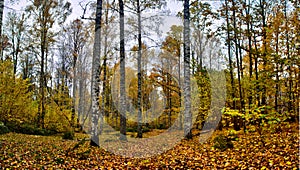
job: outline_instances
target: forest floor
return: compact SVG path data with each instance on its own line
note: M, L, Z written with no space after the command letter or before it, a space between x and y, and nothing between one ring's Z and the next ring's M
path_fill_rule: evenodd
M287 126L279 131L271 133L266 131L262 136L255 132L242 133L242 131L237 133L238 140L232 142L234 147L222 151L215 148L212 139L216 136L222 134L227 134L229 130L216 131L208 141L204 143L199 143L199 139L196 137L191 140L183 140L171 149L159 155L147 158L127 158L110 153L101 148L94 147L90 147L88 141L74 150L72 150L79 140L89 135L83 134L76 134L76 140L63 140L61 136L40 136L11 133L0 135L0 168L22 169L26 168L31 169L33 168L42 169L52 168L57 169L112 169L299 169L299 124L293 124Z

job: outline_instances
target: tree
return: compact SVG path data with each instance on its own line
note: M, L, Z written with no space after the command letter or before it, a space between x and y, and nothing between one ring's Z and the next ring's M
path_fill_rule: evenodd
M100 86L100 59L99 55L101 54L101 37L102 7L102 0L97 0L96 16L95 23L95 35L93 52L92 73L92 90L91 88L92 96L91 94L92 100L92 113L91 118L92 122L91 137L90 145L93 146L99 146L99 141L98 124L100 112L99 110L99 106Z
M29 85L28 80L24 80L20 77L16 76L13 71L14 66L12 61L7 60L0 63L0 100L0 121L5 123L5 124L11 121L24 122L28 122L32 121L30 116L35 110L31 108L32 102L32 93L28 91Z
M164 92L166 96L166 103L168 115L169 119L168 126L171 127L171 118L172 106L175 101L172 101L172 88L171 90L172 77L170 73L175 73L176 70L171 70L173 69L177 69L177 73L178 86L181 87L181 61L180 63L181 54L182 36L183 27L181 26L172 25L170 30L167 34L167 36L162 44L161 50L162 49L163 50L161 54L162 64L163 64L162 73L166 72L169 73L169 74L162 74L162 76L166 75L166 84L167 85L163 86L165 92ZM180 120L179 129L182 129L182 115L179 111L179 118ZM180 100L181 100L181 90L177 92L178 95ZM179 102L179 109L181 106L181 102ZM164 64L163 60L167 60ZM177 68L174 65L176 66L177 63Z
M78 74L78 62L81 57L83 57L83 53L84 47L88 45L87 44L89 36L86 29L87 29L82 21L78 19L76 19L72 21L65 27L63 29L60 41L58 42L61 44L60 51L65 51L67 59L64 59L67 61L59 63L62 65L67 64L68 69L64 71L66 71L68 76L67 79L72 82L72 114L71 119L72 125L75 129L75 119L76 111L75 106L77 95L76 96L77 90ZM77 118L77 125L79 125L79 121ZM80 115L77 116L80 117Z
M194 45L192 47L191 45L192 54L193 70L193 74L195 74L195 66L197 72L201 71L203 68L204 64L203 59L204 61L204 54L205 50L207 47L206 46L210 39L213 34L212 27L213 23L217 18L217 14L212 11L211 6L209 3L203 3L200 1L193 1L190 6L190 19L192 27L194 28L192 33L194 41ZM194 54L196 54L196 58L195 59Z
M4 61L2 60L4 60L2 54L3 56L3 51L2 53L3 48L2 45L3 47L2 40L2 27L3 19L4 5L4 0L0 0L0 44L1 42L0 47L0 60Z
M47 73L47 62L49 51L50 45L54 43L55 33L51 30L55 24L61 24L65 21L67 17L72 11L70 7L72 5L68 2L63 1L65 0L59 1L51 0L47 1L45 0L41 1L31 0L31 3L26 9L30 14L33 20L32 27L33 28L30 32L32 38L36 38L40 41L36 41L32 44L39 50L38 54L40 57L39 64L40 62L40 78L39 82L40 94L40 102L38 115L37 119L37 123L40 127L44 128L45 126L44 122L46 111L45 105L46 103L46 94L45 88L47 88Z
M189 0L184 0L184 35L183 33L184 39L184 105L185 103L184 108L184 135L186 139L191 139L192 137L191 129L192 127L192 122L191 103L191 96L190 77L190 15L189 6L190 8Z
M26 34L26 18L24 13L20 14L18 14L15 12L9 12L8 15L8 19L5 25L7 29L8 30L4 32L7 34L9 40L10 46L10 48L8 50L8 56L12 58L14 65L14 73L16 76L17 72L17 68L22 58L21 59L23 52L24 54L25 47L25 43L24 34Z
M133 13L137 15L137 26L136 26L138 34L137 36L138 46L138 55L137 59L138 71L138 101L137 99L138 107L138 127L137 131L138 131L137 137L140 138L142 138L142 107L141 103L142 99L142 72L142 62L142 35L142 12L149 8L153 8L159 6L161 6L162 2L158 0L149 1L145 0L137 0L132 1L128 1L131 2L127 4L126 7L130 9Z
M126 99L125 80L125 56L125 43L124 28L125 30L124 23L124 4L123 0L119 0L119 9L120 29L120 118L120 131L121 135L120 136L120 140L127 140L126 135L126 109L125 111L126 105Z

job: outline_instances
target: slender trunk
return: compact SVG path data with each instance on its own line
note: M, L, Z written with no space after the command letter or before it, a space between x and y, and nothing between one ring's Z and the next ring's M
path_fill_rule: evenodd
M264 50L262 54L263 66L264 71L263 72L262 80L263 82L261 86L262 94L262 99L261 103L263 106L266 105L266 86L264 82L265 82L267 77L266 76L266 72L267 58L266 60L267 52L267 45L266 38L267 40L266 28L267 30L266 23L266 19L265 8L266 4L265 0L260 0L261 13L262 17L262 24L263 28L262 29L262 36L263 46L264 47L263 50Z
M95 37L93 51L92 75L92 90L91 88L92 96L91 94L92 100L92 107L91 124L92 122L91 131L91 138L90 145L93 146L99 146L99 136L98 127L99 115L101 114L99 110L99 103L100 83L100 59L99 55L101 54L101 27L102 7L102 0L97 0L96 18L95 25Z
M81 121L80 122L81 118L81 117L85 109L82 107L86 107L84 105L84 89L82 89L86 87L84 85L83 87L83 82L82 69L80 72L79 85L78 90L79 88L79 100L78 105L77 124L79 129L80 127L80 131L82 126L80 125Z
M275 60L276 74L276 80L275 87L276 85L275 100L275 109L277 113L279 112L278 103L279 87L279 56L278 58L279 54L279 31L280 31L278 26L275 31L275 40L276 42L275 47L275 51L276 53L274 57L275 57L274 62Z
M192 137L191 128L192 130L192 122L191 103L191 96L190 77L190 17L189 4L189 0L184 0L184 79L184 96L185 94L184 101L185 105L184 120L184 135L186 139L191 139Z
M199 49L199 59L200 59L199 63L200 67L199 66L197 72L200 73L198 72L203 70L203 58L202 53L203 55L202 46L202 39L201 35L202 37L200 30L199 33L199 43L200 41L199 47L200 51Z
M231 56L231 49L230 51L231 46L230 29L229 16L228 9L229 11L228 0L225 0L226 15L227 31L227 48L228 52L229 66L230 75L231 87L231 95L233 102L233 106L232 106L234 110L236 108L235 95L234 79L233 72L233 64Z
M100 116L100 134L102 133L103 129L103 122L104 116L107 116L108 118L107 110L108 108L106 107L108 102L107 99L106 95L107 93L107 59L108 51L107 53L108 43L108 2L106 2L105 15L105 27L106 27L104 31L105 38L104 39L104 51L103 66L102 68L103 72L103 76L102 93L102 103L101 110L102 114Z
M76 66L78 53L78 49L76 45L74 49L73 60L73 64L72 68L73 70L72 89L72 108L71 113L72 111L71 120L73 131L76 126L75 125L75 116L76 112L75 108L76 98L76 92L77 76L77 71Z
M235 3L236 2L232 1L233 9L233 19L234 35L235 51L235 53L237 65L238 82L238 86L239 92L240 103L242 103L241 100L242 102L241 84L240 67L239 52L238 43L238 39L237 35L238 35L236 20L236 14ZM236 130L240 130L240 127L238 121L239 123L239 118L235 117L233 118L235 118L234 125L234 129ZM239 110L240 112L242 109L240 105Z
M260 94L259 96L260 89L260 85L258 81L259 81L258 70L258 62L259 54L258 50L257 43L255 35L254 34L254 39L253 37L254 41L255 51L256 55L254 59L255 59L254 63L255 67L255 83L256 95L257 107L261 106L260 105ZM251 30L253 30L253 24L251 24Z
M138 127L137 131L138 131L137 137L140 138L142 138L142 108L141 104L142 90L142 82L141 65L142 49L141 32L141 15L140 4L140 0L137 0L137 6L138 24L138 56L137 60L138 66L138 94L137 98L138 116Z
M3 61L4 60L3 53L3 49L2 34L2 25L3 19L4 5L4 0L0 0L0 61Z
M119 8L120 26L120 131L121 135L120 136L120 140L127 140L126 135L126 99L125 80L125 53L124 26L124 4L123 0L119 0Z
M249 49L249 87L250 85L249 89L248 104L249 105L248 107L249 111L251 109L252 101L252 82L253 70L252 66L253 68L252 49L252 39L250 27L250 23L252 20L250 13L250 0L248 0L248 8L246 10L246 14L247 30L248 43Z
M240 71L239 87L240 97L241 111L245 116L245 110L246 110L245 106L244 95L244 90L242 86L243 86L242 81L244 79L243 68L243 62L242 51L241 44L243 44L243 40L241 43L240 41L242 40L238 39L239 55L240 58L239 59L240 69L239 67ZM240 119L244 120L243 121L242 123L243 127L245 133L246 131L246 122L245 117ZM242 29L241 23L240 25L240 37L241 35L241 31L242 33L241 27Z
M172 64L168 63L168 69L166 74L167 78L166 76L167 84L167 104L168 110L167 108L168 112L168 127L170 128L172 123L171 121L172 105L171 86L171 75L168 73L171 72L171 65Z
M179 93L179 107L180 109L178 115L179 113L179 129L182 130L183 128L182 119L181 102L181 96L182 98L181 89L181 64L180 60L181 56L181 51L180 46L179 44L178 51L179 51L178 58L178 77Z
M293 93L292 89L293 85L292 76L292 64L289 64L288 67L288 71L289 75L288 80L289 85L287 86L289 87L288 92L288 99L289 97L288 104L288 111L291 112L293 111ZM286 34L286 41L287 57L289 62L292 63L291 61L290 52L290 43L288 23L287 10L287 0L285 0L284 9L285 25L286 31L285 36Z
M43 21L41 25L41 26L43 29L41 31L41 44L40 48L41 52L41 60L40 77L40 92L41 94L40 109L38 121L40 127L44 128L44 121L46 112L45 109L45 89L46 85L45 78L45 65L46 47L46 38L47 32L45 26L43 24L45 21L44 15L40 17L42 17Z

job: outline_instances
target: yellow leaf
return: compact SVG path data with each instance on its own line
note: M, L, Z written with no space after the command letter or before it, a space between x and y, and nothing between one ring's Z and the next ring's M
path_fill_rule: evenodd
M264 166L260 169L263 170L268 169Z

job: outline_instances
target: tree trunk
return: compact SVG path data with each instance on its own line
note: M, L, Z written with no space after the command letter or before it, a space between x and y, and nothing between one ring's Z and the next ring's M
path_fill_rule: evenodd
M138 94L137 98L138 116L138 127L137 132L138 130L137 136L138 138L142 138L142 108L141 104L142 94L142 81L141 66L142 48L141 31L141 15L140 4L140 0L137 0L137 6L138 24L138 56L137 60L138 66Z
M123 0L119 0L119 8L120 26L120 131L121 135L120 136L120 140L127 140L126 133L126 99L125 80L125 53L124 26L124 4Z
M228 10L229 12L228 0L225 0L225 6L226 4L225 8L226 16L227 32L226 30L227 34L227 45L229 64L230 77L231 85L231 89L230 93L233 101L232 100L233 104L232 106L234 110L236 108L235 99L234 101L235 96L234 89L235 91L234 84L233 67L233 65L231 55L231 49L230 51L231 46L230 29L229 17L229 13Z
M289 72L288 83L289 84L288 87L289 87L288 92L288 99L289 97L288 104L288 111L291 112L293 111L293 96L292 98L293 93L292 88L293 84L292 77L292 68L290 53L290 43L288 23L287 10L287 1L285 0L284 5L284 12L285 22L286 34L285 32L286 38L286 46L287 52L286 52L288 60L291 63L288 66L288 74Z
M237 65L238 83L239 94L240 102L241 106L240 104L239 110L241 113L242 107L242 96L241 79L241 71L240 66L239 51L238 34L236 19L236 6L234 1L232 1L233 13L233 20L234 34L235 52L236 59ZM240 117L236 117L234 123L234 130L240 130L240 126L239 123Z
M75 116L76 112L75 108L76 98L76 92L77 76L77 72L76 65L77 61L78 51L77 47L73 48L76 50L74 50L73 59L73 67L72 65L73 70L72 89L72 108L71 112L72 110L71 121L73 130L74 130L76 126L75 125Z
M0 61L3 61L4 60L3 53L3 49L2 34L2 27L3 19L4 5L4 0L0 0Z
M248 105L249 105L248 107L249 111L251 109L252 101L252 82L251 84L252 80L253 70L252 66L253 68L252 53L252 37L250 27L250 23L252 20L250 13L250 0L248 0L248 6L246 10L246 14L247 30L248 43L249 49L249 88Z
M267 35L266 28L267 30L266 23L266 15L265 10L266 4L265 0L260 0L261 15L262 19L262 38L264 50L262 54L263 66L264 71L263 72L261 88L262 92L261 104L264 106L266 105L266 87L265 83L267 76L265 72L266 72L267 58L266 59L267 55ZM262 114L266 113L264 112L266 111L262 111Z
M180 63L181 55L181 51L180 46L179 44L178 51L179 51L178 56L178 77L179 93L179 107L180 109L178 115L179 113L179 129L182 130L183 128L182 119L181 102L181 98L182 96L181 91L182 93L181 89L182 91L181 86L181 61Z
M190 13L189 9L190 3L189 5L189 0L184 0L184 97L185 108L184 115L184 135L186 139L191 139L192 137L191 129L192 127L192 122L191 103L191 96L190 77Z
M101 54L101 27L102 7L102 0L97 0L96 18L95 27L95 37L93 51L92 75L92 90L91 88L92 96L91 94L92 100L92 112L91 119L92 123L91 130L91 138L90 145L93 146L99 146L99 141L98 124L100 112L99 109L99 103L100 83L100 59L99 55Z

